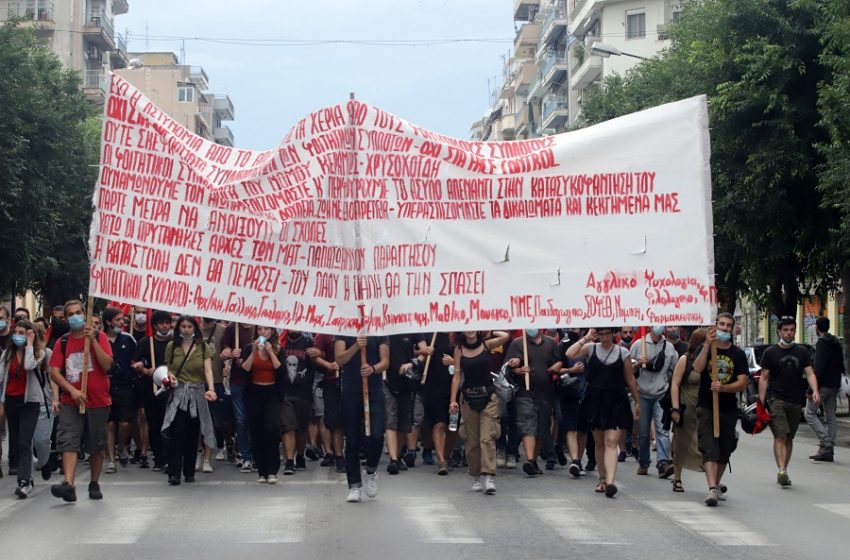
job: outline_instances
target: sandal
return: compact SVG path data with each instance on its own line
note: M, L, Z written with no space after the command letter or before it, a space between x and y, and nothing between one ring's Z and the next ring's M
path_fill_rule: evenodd
M606 489L607 485L605 481L601 480L600 480L597 485L595 489L596 494L597 493L602 493L606 492Z
M681 480L674 480L673 483L673 492L679 493L683 493L684 491L683 485Z

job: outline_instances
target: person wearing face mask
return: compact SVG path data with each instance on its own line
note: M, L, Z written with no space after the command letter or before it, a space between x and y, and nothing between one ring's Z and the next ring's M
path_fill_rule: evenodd
M51 378L62 391L57 437L57 451L61 452L65 481L50 487L52 495L67 502L76 502L75 477L79 451L84 432L86 436L86 449L90 455L89 459L91 478L88 489L89 499L98 500L104 498L98 483L104 459L103 452L106 445L107 422L111 405L109 371L113 365L112 350L108 339L103 332L96 335L92 328L86 326L86 316L82 303L76 299L65 303L64 310L71 332L56 343L49 364L51 368ZM81 390L86 336L91 340L87 391L84 396ZM85 414L81 414L79 409L82 404L86 405Z
M155 310L150 316L154 335L141 338L138 342L132 366L137 374L133 384L134 398L141 444L140 468L149 468L148 451L153 453L153 471L162 471L167 463L167 455L161 436L161 428L164 416L167 396L164 392L158 396L153 395L156 387L152 379L156 367L165 365L165 351L173 336L170 313Z
M778 468L777 484L786 488L792 484L787 471L793 449L793 442L807 398L807 389L810 389L810 398L815 407L821 403L817 377L814 372L809 351L803 346L795 344L796 330L796 320L792 317L782 317L777 324L779 340L777 344L766 349L761 360L761 376L759 380L759 399L768 408L771 418L769 425L774 439L773 449L776 464Z
M532 477L543 473L536 461L542 448L546 431L550 430L554 404L555 390L552 381L553 376L560 373L562 362L558 354L558 343L550 337L546 337L536 328L526 329L528 364L524 363L524 353L522 337L515 339L511 344L506 355L507 360L514 373L521 381L515 398L517 409L517 423L526 457L526 461L522 467L525 474ZM524 379L526 375L530 375L530 390L526 390Z
M134 400L133 381L136 375L131 366L133 357L136 352L137 346L133 337L123 331L124 323L124 314L116 307L107 307L102 314L102 322L113 352L113 366L110 372L112 406L110 411L107 434L107 462L104 472L108 474L116 473L115 440L116 423L118 430L118 461L124 468L130 463L127 449L131 423L136 411Z
M656 464L659 478L667 478L674 474L674 468L669 455L669 431L665 429L662 420L664 412L661 403L668 390L675 366L679 356L675 348L663 338L666 329L662 326L655 326L646 334L644 339L633 344L630 352L634 365L638 372L637 381L640 398L640 408L644 412L638 424L638 436L639 462L638 475L647 475L651 463L650 438L650 426L654 421L657 447Z
M679 357L685 356L688 352L689 344L681 339L681 327L677 326L665 326L665 337L670 344L675 348Z
M50 389L41 367L41 363L45 358L45 350L33 324L24 319L18 320L0 356L0 416L6 415L9 426L9 453L10 475L17 475L17 486L14 493L21 499L27 498L34 485L32 478L33 458L32 454L33 440L41 408L50 406Z
M711 507L726 499L727 488L721 482L732 453L737 447L738 393L745 389L749 372L747 359L744 351L732 343L732 335L735 325L734 316L727 312L718 313L715 327L708 329L705 343L697 350L692 370L700 375L697 418L698 443L709 491L704 503ZM713 393L718 393L719 427L719 437L714 437ZM716 381L712 380L710 362L712 342L716 345L717 360L713 367L717 370Z
M151 329L148 324L149 318L151 319L151 324L153 321L147 308L139 306L133 306L130 310L132 319L131 332L130 333L133 338L138 341L151 334Z
M9 309L4 306L0 306L0 348L6 348L11 335L12 328L11 330L12 323L10 319Z
M181 484L181 473L187 483L195 483L196 460L199 436L203 435L203 444L211 448L215 446L215 435L208 404L216 400L212 367L212 351L206 343L195 318L185 314L177 319L174 340L167 345L165 353L165 364L168 368L169 386L166 410L161 431L168 441L168 484L173 485Z
M633 342L634 332L634 327L630 326L626 326L621 328L620 334L618 338L618 344L626 349L630 349Z
M59 305L52 308L51 315L50 324L45 335L46 345L49 349L54 347L56 341L60 339L63 335L68 333L70 329L64 315L64 306Z

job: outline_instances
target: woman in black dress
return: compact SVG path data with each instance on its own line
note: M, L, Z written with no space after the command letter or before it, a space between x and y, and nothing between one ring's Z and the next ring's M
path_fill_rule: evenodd
M621 433L640 417L640 411L638 391L628 350L614 343L615 328L606 327L591 330L567 350L566 357L572 359L586 359L587 389L578 411L580 431L593 431L598 463L599 481L595 491L611 498L617 493L615 478L618 459L618 447ZM636 404L633 416L623 385L628 387Z

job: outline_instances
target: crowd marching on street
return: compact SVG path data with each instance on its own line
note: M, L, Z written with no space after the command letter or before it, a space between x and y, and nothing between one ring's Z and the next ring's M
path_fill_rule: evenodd
M637 475L671 479L673 492L683 493L682 469L705 472L708 506L717 506L730 492L722 480L738 442L738 423L751 434L768 426L772 434L778 486L789 487L793 441L804 417L821 444L812 460L833 462L836 433L836 400L844 371L842 347L825 316L816 321L818 340L814 358L806 347L795 343L796 320L784 316L777 325L779 342L764 351L755 404L744 411L739 396L750 382L746 352L734 344L735 318L720 312L714 326L693 329L674 326L438 333L361 337L333 336L216 320L116 304L89 318L83 302L70 301L53 309L51 317L31 319L28 309L0 309L0 420L8 445L7 476L15 478L14 496L27 499L34 486L34 469L47 481L55 476L51 494L67 502L77 501L76 466L86 460L91 473L87 497L102 500L101 480L131 466L167 474L167 485L195 483L197 470L209 473L230 463L261 484L272 485L307 468L308 460L347 476L349 503L377 497L382 457L389 475L426 467L441 477L466 466L475 492L495 495L498 470L520 468L529 480L562 466L576 479L597 473L596 492L613 499L618 491L618 468L631 456L637 464Z

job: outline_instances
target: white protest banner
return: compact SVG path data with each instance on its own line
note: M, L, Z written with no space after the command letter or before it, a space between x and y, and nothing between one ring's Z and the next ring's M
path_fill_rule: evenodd
M105 109L101 162L91 233L91 295L107 299L203 316L317 332L386 334L421 331L646 324L708 324L715 304L707 111L704 96L681 101L566 134L516 142L472 142L437 135L356 99L312 113L293 127L276 150L241 150L210 143L183 128L121 78L113 74Z

